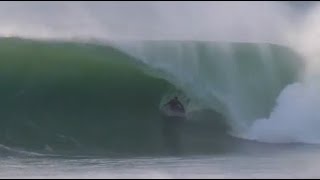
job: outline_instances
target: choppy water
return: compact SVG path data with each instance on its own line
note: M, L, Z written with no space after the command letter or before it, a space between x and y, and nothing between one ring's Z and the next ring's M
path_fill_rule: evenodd
M198 156L164 157L128 157L124 158L106 157L28 157L21 158L15 157L2 158L0 166L0 177L3 178L101 178L320 178L320 172L317 170L320 164L319 147L309 147L293 146L291 147L276 147L244 151L225 154Z

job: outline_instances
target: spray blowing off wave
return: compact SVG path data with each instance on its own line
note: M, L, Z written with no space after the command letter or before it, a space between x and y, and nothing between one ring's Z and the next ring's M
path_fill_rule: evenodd
M127 2L123 3L115 2L33 2L26 3L22 2L1 2L0 11L0 15L1 25L0 34L4 36L16 36L34 38L78 38L82 39L89 38L116 40L122 39L131 40L203 40L237 42L264 42L285 44L283 36L291 26L289 17L293 17L290 6L283 2Z
M277 104L268 118L258 119L244 137L255 140L260 141L273 143L277 142L278 143L320 143L320 116L319 112L320 98L319 92L320 88L319 76L320 78L319 70L320 66L319 65L319 41L316 39L320 31L318 22L319 16L319 6L315 6L313 10L308 14L306 15L304 23L301 24L297 38L291 40L294 48L298 52L303 55L305 62L305 71L300 81L293 84L291 84L284 89L277 100Z
M303 68L301 60L299 56L289 49L280 46L267 44L234 43L200 42L158 42L147 41L143 42L119 43L118 48L134 57L141 60L154 70L152 73L157 76L164 78L185 92L188 96L192 98L191 108L198 109L202 109L206 108L213 109L226 117L229 125L232 129L231 133L237 136L246 131L257 118L265 117L271 110L275 103L275 99L283 88L288 84L296 81Z
M189 135L190 139L201 131L224 131L228 129L234 134L241 132L257 118L263 117L270 112L280 91L288 84L294 82L299 74L301 66L298 56L289 49L281 46L268 44L234 43L226 43L195 41L162 41L114 42L108 45L38 41L9 38L3 38L0 42L1 103L1 132L3 144L32 147L42 147L49 144L55 148L89 147L102 147L114 152L143 150L160 151L162 139L159 116L159 106L164 98L173 94L177 93L188 98L191 102L186 106L188 114L189 123L201 124L206 120L213 122L213 126L202 125L201 130ZM204 113L208 110L215 113Z

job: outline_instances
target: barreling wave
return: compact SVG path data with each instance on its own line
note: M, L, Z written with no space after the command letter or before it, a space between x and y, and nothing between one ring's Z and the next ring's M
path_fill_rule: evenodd
M91 147L105 148L111 151L138 151L142 149L156 150L162 147L161 121L159 115L159 107L167 98L177 94L182 98L187 108L189 123L201 124L205 119L215 123L215 128L210 129L202 127L206 131L230 132L236 134L242 131L256 119L267 116L273 107L277 97L285 86L297 80L303 68L299 56L288 48L276 45L266 44L238 43L225 43L194 41L149 41L131 42L89 43L54 41L40 41L16 38L0 38L0 113L1 143L11 146L19 146L32 148L63 149Z

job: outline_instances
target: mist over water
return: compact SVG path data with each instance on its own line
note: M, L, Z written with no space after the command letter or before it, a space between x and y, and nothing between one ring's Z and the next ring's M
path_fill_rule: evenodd
M283 43L283 33L290 29L291 23L288 19L292 17L292 10L286 3L280 2L1 2L1 26L0 33L7 36L17 36L40 37L49 38L53 37L72 38L82 38L131 39L148 40L152 39L163 40L206 40L215 41L274 42Z
M260 141L277 142L317 142L320 136L317 132L319 114L316 112L320 99L317 94L318 90L317 71L318 73L317 57L314 40L318 31L316 10L305 12L297 11L285 2L0 2L0 35L5 36L15 36L31 38L87 40L92 39L100 41L112 41L117 48L154 68L170 75L166 79L194 97L207 107L211 108L225 115L229 120L234 129L240 131L232 134L241 137ZM257 118L257 114L265 114L266 106L257 96L253 96L249 83L257 85L261 79L246 79L239 76L237 60L232 46L225 45L224 42L246 42L279 44L288 46L304 56L306 65L306 75L295 84L290 84L282 90L279 78L274 71L276 64L270 60L274 56L268 45L261 45L258 51L259 62L264 68L260 77L267 82L269 87L277 87L267 92L277 97L279 92L276 106L263 117ZM199 56L199 49L192 45L171 45L164 47L138 43L128 44L129 40L165 40L214 41L223 42L219 45L223 53L218 66L226 72L219 75L226 81L219 87L215 81L211 81L210 76L217 74L202 74L204 68L213 68L218 64L209 58L204 62ZM300 25L304 28L297 29ZM122 44L118 41L126 42Z
M217 178L310 178L319 177L320 108L320 46L319 3L298 1L292 2L102 2L22 2L0 2L0 177L15 178L76 178ZM181 132L181 139L176 138L174 145L183 151L177 156L166 152L162 120L158 110L172 96L178 96L187 109L187 119Z
M319 92L320 88L319 73L320 73L319 60L320 60L318 35L320 32L320 28L318 21L320 17L319 10L320 6L318 5L313 7L306 15L303 22L299 28L298 27L296 36L291 39L291 46L304 57L305 63L305 68L304 73L296 83L289 85L282 91L277 100L277 104L274 108L269 117L257 120L251 128L246 137L260 141L269 142L285 143L289 142L308 143L320 143L320 135L319 131L320 127L320 112L318 108L320 104L320 96Z

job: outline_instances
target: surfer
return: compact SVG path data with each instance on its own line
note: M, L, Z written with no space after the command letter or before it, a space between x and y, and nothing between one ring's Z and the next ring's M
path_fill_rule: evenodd
M163 133L165 146L169 152L170 153L172 153L177 154L181 152L181 142L180 144L181 138L181 131L183 123L185 119L185 109L183 105L176 96L174 98L169 101L169 102L162 106L161 111L162 109L163 129Z
M177 96L176 95L173 99L168 102L165 106L170 106L170 108L172 111L179 112L184 114L185 113L185 109L182 103L179 101Z

